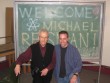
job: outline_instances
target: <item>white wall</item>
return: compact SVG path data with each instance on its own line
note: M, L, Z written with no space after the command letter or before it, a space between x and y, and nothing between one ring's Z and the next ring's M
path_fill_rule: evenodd
M110 0L106 0L106 4L105 17L105 21L104 32L104 36L103 47L102 60L102 64L105 65L110 66L110 10L109 12L110 8Z
M0 0L0 37L5 37L5 13L6 7L13 7L13 0ZM3 43L4 43L4 39L1 40L0 38L0 44Z
M5 11L6 7L13 7L13 0L0 0L0 37L5 37ZM0 44L4 44L5 43L5 39L0 39ZM5 57L1 57L0 60L1 61L5 60Z
M104 32L103 45L102 60L102 65L110 66L110 59L109 61L110 57L110 51L109 53L110 49L110 10L109 12L110 6L110 0L72 0L75 1L93 1L91 2L97 1L95 2L100 1L106 1L105 15L105 19ZM6 36L5 35L5 8L8 7L13 7L13 0L0 0L0 37ZM5 41L0 41L0 43L3 43ZM62 1L64 0L60 0L58 1ZM36 1L38 0L33 0ZM50 1L52 0L47 0Z

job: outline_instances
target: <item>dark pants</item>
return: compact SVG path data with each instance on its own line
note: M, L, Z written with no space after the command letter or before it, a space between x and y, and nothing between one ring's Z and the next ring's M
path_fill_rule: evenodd
M52 73L48 74L45 76L40 76L40 74L37 74L33 76L33 83L50 83L50 82L52 78L52 74L50 74Z

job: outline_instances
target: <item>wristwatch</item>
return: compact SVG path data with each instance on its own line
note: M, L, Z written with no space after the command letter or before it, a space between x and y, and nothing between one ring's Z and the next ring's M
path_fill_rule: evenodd
M74 76L75 74L78 78L78 73L74 73Z

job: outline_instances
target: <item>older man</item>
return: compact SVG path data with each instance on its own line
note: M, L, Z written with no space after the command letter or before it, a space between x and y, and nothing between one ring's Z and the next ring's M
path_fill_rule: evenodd
M18 76L19 73L20 75L20 67L23 63L28 62L31 58L31 70L33 79L33 83L50 83L52 76L53 70L55 63L55 59L54 46L51 44L47 43L48 39L48 31L45 29L41 29L39 32L39 41L37 43L33 44L23 53L19 56L16 62L16 66L14 71L15 71L16 76Z

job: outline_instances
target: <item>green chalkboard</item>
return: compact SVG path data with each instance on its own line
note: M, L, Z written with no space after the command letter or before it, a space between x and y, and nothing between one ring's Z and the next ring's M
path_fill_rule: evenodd
M100 52L101 50L102 39L103 25L102 27L103 21L103 10L104 3L83 3L65 2L16 2L15 5L15 29L16 35L15 33L16 51L16 56L18 57L20 53L24 52L31 44L37 41L38 41L38 33L39 29L44 28L46 28L49 32L49 42L55 45L56 44L58 44L58 32L62 30L65 30L69 32L69 42L77 47L80 53L83 60L85 59L92 60L99 60L101 56Z

